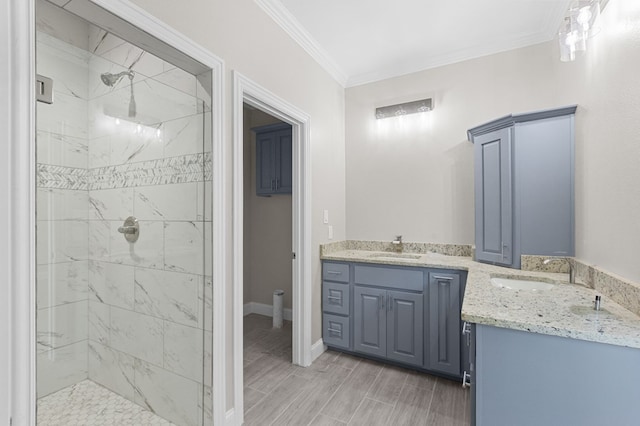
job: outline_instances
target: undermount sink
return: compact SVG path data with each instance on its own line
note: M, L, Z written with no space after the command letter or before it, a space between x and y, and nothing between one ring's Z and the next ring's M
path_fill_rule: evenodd
M368 257L373 258L382 258L403 259L420 259L422 255L416 254L393 253L377 253L370 256Z
M554 287L556 285L550 283L538 281L524 280L517 279L497 278L491 278L491 284L497 287L504 288L512 290L518 290L541 291L548 290Z

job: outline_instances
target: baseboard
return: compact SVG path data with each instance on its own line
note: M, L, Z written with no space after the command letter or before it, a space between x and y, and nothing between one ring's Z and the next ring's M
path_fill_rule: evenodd
M327 350L327 346L325 345L324 344L322 339L320 339L312 345L311 350L311 362L318 358L321 354Z
M273 315L273 306L256 302L250 302L243 305L243 315L245 316L253 313L270 317L274 316ZM283 316L284 320L291 321L292 319L292 310L287 308L283 309Z

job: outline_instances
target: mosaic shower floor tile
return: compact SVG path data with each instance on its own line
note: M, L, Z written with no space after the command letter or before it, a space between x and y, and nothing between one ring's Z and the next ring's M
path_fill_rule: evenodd
M152 425L173 426L173 423L166 420L101 386L89 380L85 380L49 395L38 400L37 409L37 426L87 426L100 425L109 426L113 425L124 426L148 426Z

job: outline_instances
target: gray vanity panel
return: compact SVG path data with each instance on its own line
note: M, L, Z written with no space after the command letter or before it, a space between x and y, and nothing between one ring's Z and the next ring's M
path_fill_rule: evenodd
M324 312L335 313L333 314L349 315L350 309L349 285L345 283L336 283L325 281L323 284L323 303L322 308Z
M324 343L330 346L342 348L346 349L350 349L350 321L349 317L339 316L325 313L323 316L323 339Z
M476 137L475 162L476 242L476 255L478 260L503 265L512 265L512 219L511 128L497 130L492 133Z
M397 361L418 366L422 366L423 362L423 342L424 338L423 327L423 294L419 294L396 291L388 291L387 336L387 358Z
M349 265L347 264L327 262L323 262L323 280L335 281L340 282L349 283Z
M354 286L354 350L365 353L382 357L386 357L386 291L381 289L358 286Z
M405 268L395 268L387 266L376 266L354 265L354 276L355 284L360 284L407 290L418 291L422 292L424 288L424 273L420 270Z
M428 317L429 329L429 351L428 368L455 376L461 375L461 346L460 342L461 324L460 316L461 300L460 278L457 274L443 273L429 273L428 297L429 301Z
M517 210L515 216L519 218L520 240L520 250L521 254L540 255L574 256L574 218L573 121L573 116L564 116L533 122L522 123L516 127L517 146L515 152L517 167L514 172L519 191L515 193Z
M637 387L640 382L640 371L637 367L640 359L640 350L619 346L481 325L476 325L476 369L475 373L476 399L476 424L480 426L509 425L529 426L550 425L637 425L640 421L640 392Z

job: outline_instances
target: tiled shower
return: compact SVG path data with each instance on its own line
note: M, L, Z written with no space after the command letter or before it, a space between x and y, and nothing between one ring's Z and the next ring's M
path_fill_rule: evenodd
M211 424L212 305L211 260L211 150L210 93L192 75L96 27L41 3L37 15L37 73L54 79L54 104L38 103L37 108L37 392L40 399L89 380L179 426ZM138 219L140 232L138 241L130 244L118 230L129 215ZM111 87L102 82L102 74L124 75Z

